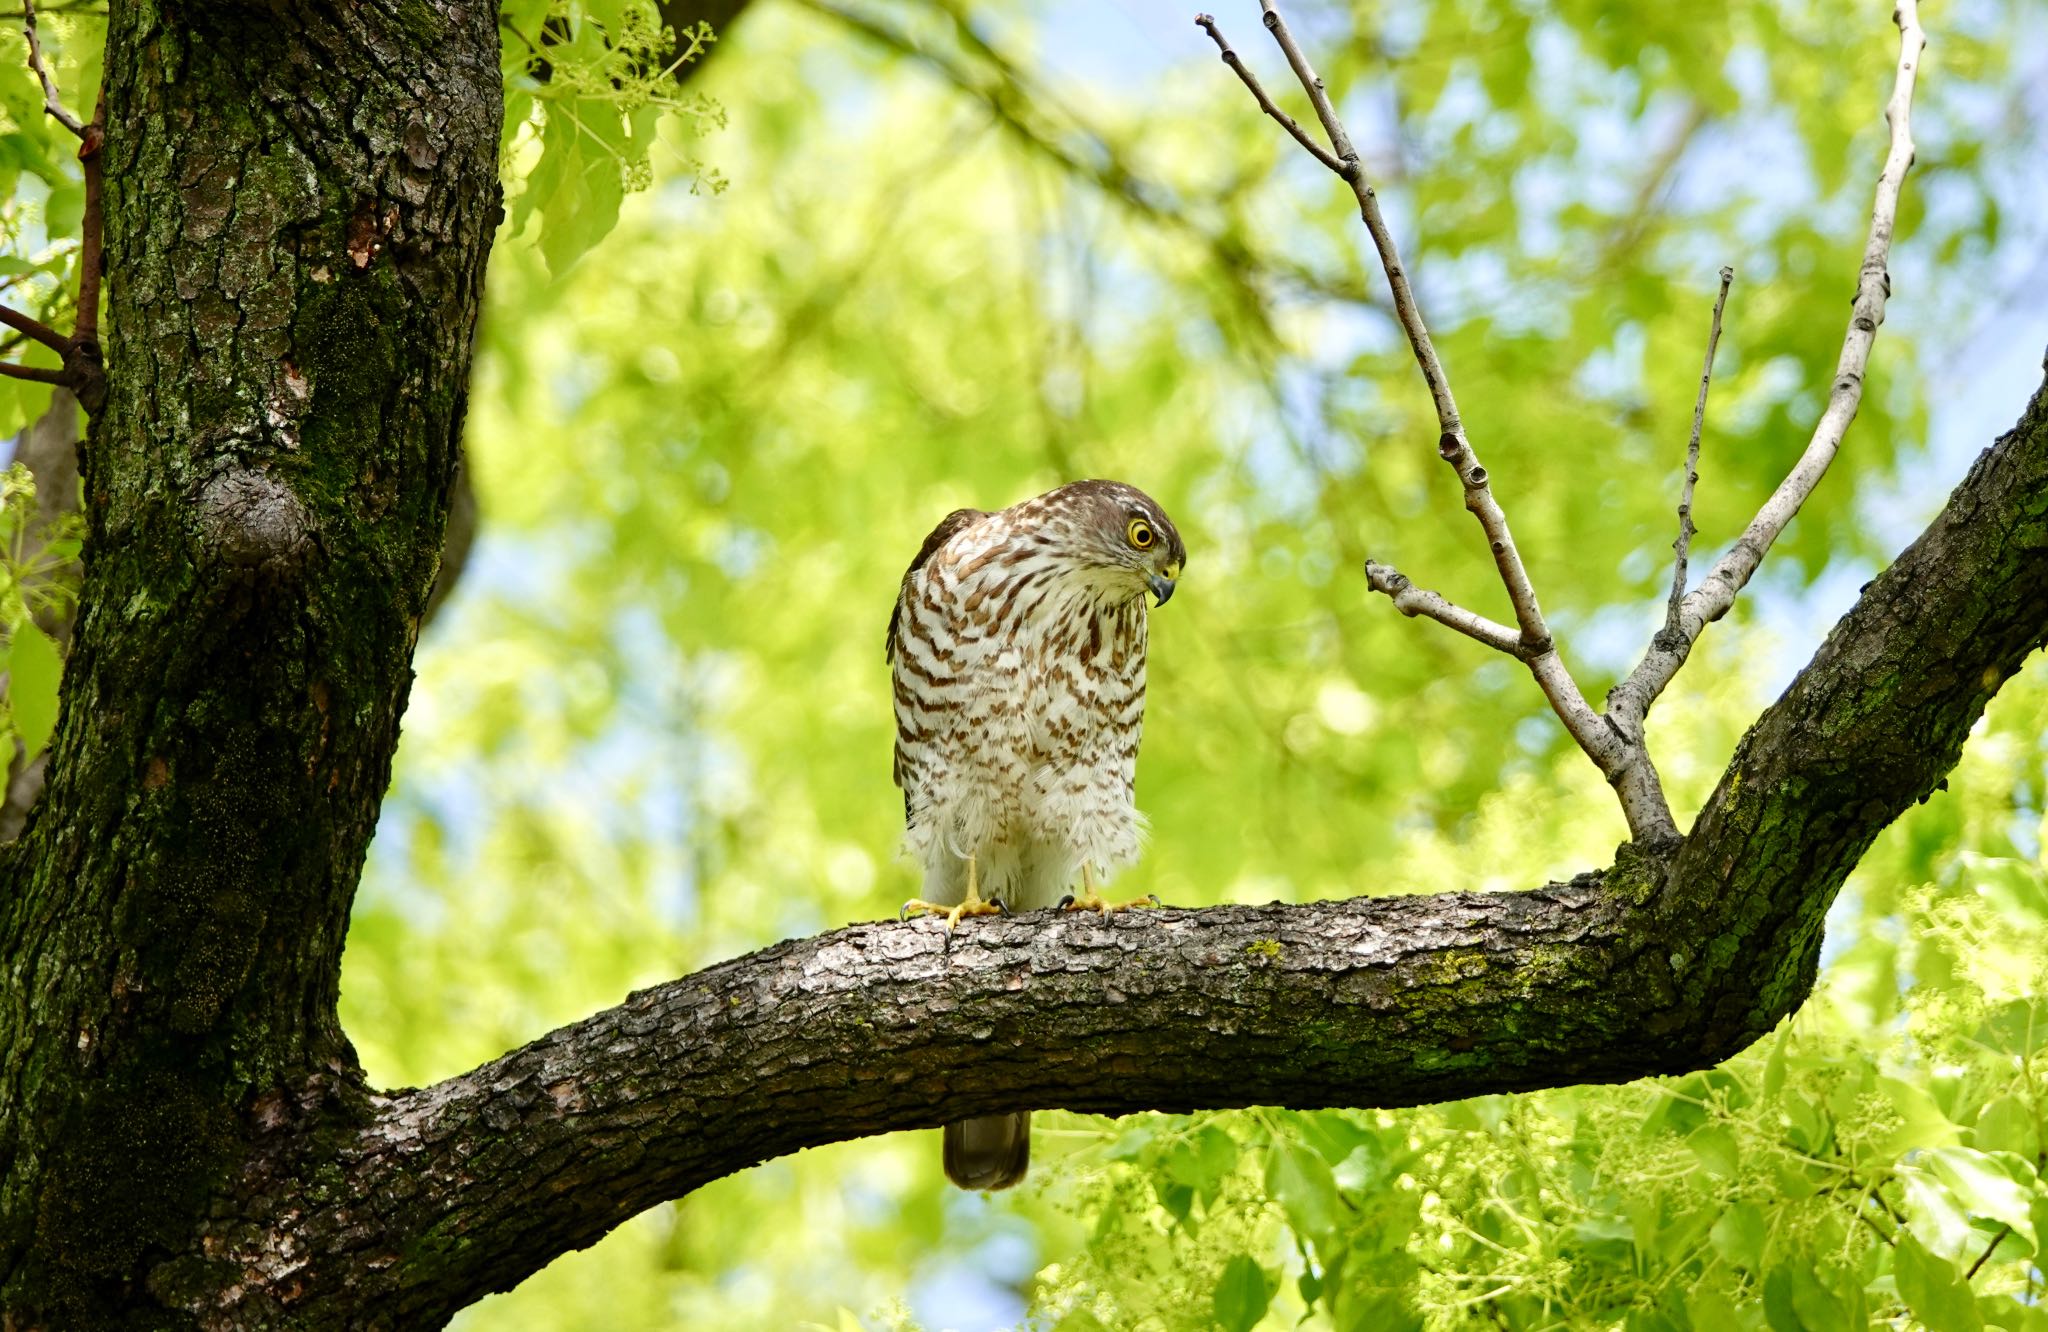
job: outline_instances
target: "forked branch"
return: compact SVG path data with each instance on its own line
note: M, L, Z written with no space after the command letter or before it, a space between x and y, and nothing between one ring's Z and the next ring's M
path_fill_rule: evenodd
M1639 748L1607 724L1585 698L1564 663L1542 615L1536 593L1513 539L1506 515L1490 489L1490 477L1467 436L1448 379L1414 295L1395 240L1384 219L1374 189L1325 88L1273 1L1262 0L1263 19L1307 95L1331 144L1329 151L1277 106L1207 13L1195 18L1264 111L1351 188L1386 275L1401 326L1432 398L1439 427L1438 454L1458 475L1466 507L1480 523L1519 626L1508 646L1493 622L1417 588L1392 567L1373 563L1366 568L1371 587L1393 597L1406 615L1423 614L1523 660L1568 732L1615 786L1634 839L1657 842L1676 839L1677 830L1655 772Z
M1772 544L1826 472L1859 405L1868 359L1889 291L1887 263L1902 182L1914 158L1909 115L1919 56L1925 44L1914 0L1900 0L1892 16L1900 31L1900 53L1893 91L1885 109L1892 142L1879 181L1852 317L1825 411L1805 452L1738 541L1691 594L1685 591L1692 502L1708 386L1732 271L1723 268L1688 445L1667 619L1640 665L1609 696L1604 714L1588 705L1557 651L1499 504L1462 426L1451 387L1426 328L1377 198L1324 86L1272 0L1260 0L1264 19L1330 138L1328 150L1276 104L1206 13L1195 18L1264 112L1352 189L1390 284L1396 311L1433 400L1440 429L1438 453L1458 474L1467 507L1480 521L1519 625L1514 631L1416 586L1392 566L1367 562L1368 583L1408 616L1423 615L1524 661L1570 734L1614 786L1635 840L1659 842L1677 838L1677 830L1643 737L1643 721L1651 704L1683 664L1704 626L1725 614Z

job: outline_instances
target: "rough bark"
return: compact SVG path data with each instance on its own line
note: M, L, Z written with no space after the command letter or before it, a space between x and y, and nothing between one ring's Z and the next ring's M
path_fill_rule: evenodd
M206 1242L253 1275L210 1313L224 1326L261 1326L289 1313L309 1326L428 1326L642 1210L758 1161L822 1143L1017 1109L1058 1107L1107 1113L1241 1106L1395 1105L1703 1068L1744 1048L1799 1004L1815 978L1824 911L1872 838L1938 786L1990 696L2048 636L2048 386L2016 429L1985 453L1924 535L1872 584L1783 697L1750 730L1689 840L1661 856L1624 846L1612 867L1538 890L1095 916L1047 912L969 922L951 936L936 921L863 925L774 947L662 986L435 1087L372 1097L363 1126L319 1125L316 1106L283 1108Z
M167 1326L172 1310L237 1278L194 1249L197 1220L222 1193L279 1087L346 1115L358 1073L333 1011L340 949L357 876L389 772L419 616L436 568L483 271L498 202L496 159L501 102L494 6L469 0L115 6L108 19L106 204L110 392L81 461L89 529L81 609L44 801L0 871L0 1296L11 1327Z

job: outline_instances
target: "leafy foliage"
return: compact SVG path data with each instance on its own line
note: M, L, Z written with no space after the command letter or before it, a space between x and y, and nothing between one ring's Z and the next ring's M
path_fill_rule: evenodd
M56 723L63 654L44 627L67 623L76 596L75 571L84 525L76 510L51 518L38 511L36 483L25 466L16 461L0 473L0 643L4 643L7 684L0 692L0 752L11 752L17 741L31 757L47 745Z
M1043 1297L1054 1327L1204 1327L1212 1220L1237 1228L1224 1247L1253 1257L1281 1292L1279 1326L1457 1326L1823 1329L1914 1319L1930 1329L2041 1327L2038 1251L2048 1239L2048 1189L2041 1180L2048 1042L2048 870L2038 858L2038 808L2014 826L2014 790L2039 780L2048 712L2048 670L2038 666L2002 696L1942 803L1919 812L1888 833L1857 873L1854 897L1836 917L1853 941L1834 955L1818 996L1765 1043L1709 1072L1619 1088L1580 1088L1411 1111L1228 1115L1142 1122L1069 1161L1076 1212L1116 1217L1123 1243L1090 1245L1085 1260L1063 1266ZM1191 1172L1188 1142L1226 1136L1241 1152Z
M701 130L724 123L720 106L700 94L678 94L674 79L680 69L703 58L715 36L706 22L679 32L664 26L653 0L512 0L500 8L500 24L506 81L505 151L508 177L522 185L511 202L512 234L522 234L537 217L540 225L539 245L551 271L560 275L615 226L623 197L647 188L653 178L652 151L664 141L694 188L723 189L722 177L680 148Z

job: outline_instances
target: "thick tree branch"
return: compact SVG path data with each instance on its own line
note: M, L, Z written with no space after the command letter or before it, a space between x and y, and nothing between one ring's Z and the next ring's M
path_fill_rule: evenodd
M1826 407L1804 453L1733 546L1682 603L1630 676L1609 694L1609 709L1628 730L1637 730L1652 703L1683 666L1704 627L1726 614L1777 538L1826 474L1859 407L1869 358L1890 292L1888 260L1904 177L1915 159L1910 116L1919 58L1925 44L1915 0L1898 0L1892 15L1901 37L1893 89L1884 110L1891 138L1876 188L1870 225L1849 322Z
M1673 852L1623 846L1613 867L1527 893L1467 893L1098 917L1048 912L972 921L953 934L934 922L862 925L770 948L650 990L453 1080L372 1100L364 1127L339 1142L319 1120L320 1099L272 1108L253 1210L219 1222L220 1250L243 1271L281 1271L309 1320L370 1307L396 1326L428 1325L652 1205L761 1160L823 1143L1007 1110L1053 1107L1108 1113L1241 1106L1394 1105L1703 1068L1747 1046L1803 1000L1817 971L1821 916L1876 833L1937 787L1990 696L2048 636L2048 384L2017 427L1982 457L1928 530L1872 583L1785 695L1749 731L1691 838ZM229 1322L253 1323L272 1285L247 1284ZM310 1206L301 1180L338 1162L342 1175Z

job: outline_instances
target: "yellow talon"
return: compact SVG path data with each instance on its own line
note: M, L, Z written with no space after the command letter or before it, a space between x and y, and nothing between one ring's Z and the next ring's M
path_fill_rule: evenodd
M1084 861L1082 868L1083 890L1081 895L1067 894L1059 904L1062 909L1075 910L1094 910L1105 916L1113 912L1142 907L1160 907L1162 902L1155 894L1148 894L1122 902L1110 902L1100 895L1093 881L1092 866Z
M1000 899L982 899L978 892L976 860L971 856L967 858L968 880L966 895L962 902L952 905L939 904L916 898L905 901L899 912L899 920L906 920L914 913L944 916L948 932L954 930L963 916L1005 914L1007 909Z

